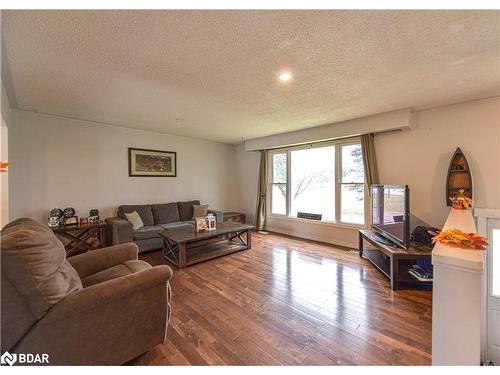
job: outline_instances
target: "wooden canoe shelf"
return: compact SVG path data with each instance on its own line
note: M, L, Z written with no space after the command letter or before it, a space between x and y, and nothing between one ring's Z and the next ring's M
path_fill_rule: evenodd
M464 190L464 195L470 198L472 198L473 189L471 172L469 164L464 154L459 147L455 151L449 165L446 184L446 205L451 206L452 204L449 198L451 194L460 190Z

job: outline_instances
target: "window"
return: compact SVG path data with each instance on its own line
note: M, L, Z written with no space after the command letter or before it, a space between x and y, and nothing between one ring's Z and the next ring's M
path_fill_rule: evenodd
M365 194L364 189L364 170L361 146L360 144L354 144L350 145L341 145L341 159L340 198L340 221L348 223L364 224L364 198Z
M304 149L291 151L291 189L290 193L291 211L291 216L296 217L298 212L321 214L323 220L331 221L335 221L335 149L333 145L328 147L323 147Z
M360 142L344 141L324 144L301 146L288 149L282 149L270 152L271 172L271 214L278 215L284 215L296 218L300 213L320 215L322 221L356 224L365 224L365 183L363 162Z
M271 212L275 214L286 214L287 212L287 166L287 153L280 153L272 155L272 201Z

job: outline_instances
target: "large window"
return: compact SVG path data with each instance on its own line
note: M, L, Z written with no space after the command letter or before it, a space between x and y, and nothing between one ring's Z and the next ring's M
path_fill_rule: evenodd
M314 145L271 151L271 214L298 217L300 212L307 215L312 214L323 221L357 224L364 224L365 218L365 180L361 148L360 143L351 141Z
M294 150L290 152L291 156L291 185L290 198L291 206L290 215L296 217L299 212L318 214L322 215L323 220L334 221L335 217L335 153L334 146L323 147Z

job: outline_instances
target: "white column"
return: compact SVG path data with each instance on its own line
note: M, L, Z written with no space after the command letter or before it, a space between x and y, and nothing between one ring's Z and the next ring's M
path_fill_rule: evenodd
M481 360L481 331L482 279L484 264L482 252L477 250L463 249L445 244L437 243L432 251L432 262L434 267L433 284L433 313L432 336L432 365L479 365ZM457 228L465 232L477 232L471 210L451 210L443 229Z

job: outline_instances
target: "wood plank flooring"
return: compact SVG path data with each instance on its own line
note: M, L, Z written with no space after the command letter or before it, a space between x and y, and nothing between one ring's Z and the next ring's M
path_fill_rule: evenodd
M390 291L388 280L365 259L360 259L357 253L330 246L272 234L253 233L252 249L202 263L180 270L175 269L171 282L173 292L172 305L172 317L166 341L130 363L144 365L412 365L429 365L431 361L431 311L432 291L410 290ZM140 257L154 265L167 263L161 259L161 254L159 250Z

